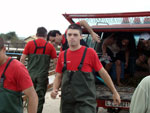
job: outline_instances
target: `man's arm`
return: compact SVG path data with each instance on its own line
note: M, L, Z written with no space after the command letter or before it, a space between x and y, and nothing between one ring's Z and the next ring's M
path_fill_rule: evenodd
M125 64L125 68L129 67L128 66L129 56L129 52L128 48L125 52L125 60L126 60Z
M25 60L27 56L28 55L22 54L21 58L20 59L20 63L21 61L24 65Z
M100 38L98 34L96 34L85 20L81 20L80 22L79 20L80 25L84 27L91 35L93 39L94 40L98 42L99 43L100 42Z
M26 96L27 96L29 100L28 105L28 113L37 113L38 99L38 97L34 88L33 87L29 87L31 88L28 88L23 91Z
M51 93L51 97L54 99L55 99L58 93L58 90L60 86L62 78L62 74L60 73L56 73L56 74L53 84L53 89Z
M98 72L99 74L107 85L109 87L113 94L113 99L115 104L120 104L121 102L120 97L115 87L114 86L114 85L109 75L106 70L102 67Z
M107 55L107 51L106 50L108 46L113 44L114 42L113 38L111 37L107 37L104 41L102 45L102 52L103 56L106 56Z
M56 68L57 62L57 58L54 58L53 61L55 65Z

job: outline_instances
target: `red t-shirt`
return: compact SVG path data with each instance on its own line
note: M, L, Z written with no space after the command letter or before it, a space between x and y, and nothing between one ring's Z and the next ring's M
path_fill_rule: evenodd
M11 61L11 62L7 68L7 70L5 72L5 77L6 77L4 81L4 88L9 89L15 91L22 91L32 86L33 86L33 84L27 69L26 68L22 63L17 60L13 59L15 60ZM8 62L11 58L10 56L7 61L3 64L0 67L0 79L1 77L3 72Z
M23 54L27 55L31 54L35 54L34 53L36 47L34 41L31 41L27 43L23 52ZM57 58L56 50L55 49L53 45L49 43L47 43L45 51L45 54L50 56L52 59ZM37 46L41 46L44 47L46 43L46 40L45 40L41 38L37 39L36 42ZM37 49L36 54L43 54L43 52L44 48L42 49Z
M92 69L96 70L94 71L99 71L102 67L102 65L94 49L90 48L88 48L86 54L81 71L86 72L92 72ZM69 48L67 51L66 58L67 66L67 70L76 71L78 70L78 67L81 61L85 48L85 46L81 46L81 48L75 51L71 51ZM62 73L62 69L64 64L64 51L62 51L59 55L59 56L56 68L56 72L61 73Z

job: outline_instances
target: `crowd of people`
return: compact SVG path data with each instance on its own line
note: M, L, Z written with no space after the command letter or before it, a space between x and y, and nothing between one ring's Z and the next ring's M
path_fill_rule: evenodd
M146 72L150 72L150 34L148 33L144 33L138 34L138 38L136 40L133 33L120 32L116 33L113 33L108 36L105 38L104 39L102 45L102 58L105 58L106 60L102 60L102 63L105 68L109 73L112 67L114 63L115 64L116 78L116 85L121 86L122 86L120 79L122 73L120 72L130 71L141 70ZM137 44L136 46L136 42L137 40ZM130 75L133 76L133 75L134 74ZM132 57L132 62L131 60ZM107 62L105 61L107 60ZM131 73L133 73L132 71Z
M114 104L120 105L121 101L120 96L116 89L109 73L113 63L116 65L116 73L117 85L122 86L120 79L121 72L122 68L121 63L125 63L123 69L128 67L130 52L131 54L130 45L130 35L126 33L114 33L109 36L103 41L102 48L102 57L109 57L111 61L102 65L97 54L95 50L89 47L82 37L82 25L91 35L93 40L99 43L100 39L99 35L93 31L86 21L82 20L74 24L69 25L65 33L61 34L59 30L52 30L48 32L45 27L38 27L36 35L37 39L28 42L25 47L21 57L20 62L6 55L6 49L4 45L4 40L0 37L0 97L1 103L3 103L0 107L0 113L23 113L23 107L21 98L23 93L29 98L28 105L28 113L42 113L43 107L45 100L45 95L47 90L48 80L48 74L51 58L56 66L56 74L53 85L53 89L50 95L54 100L58 94L58 90L61 89L61 96L60 113L96 113L96 96L95 79L93 75L93 70L95 70L98 74L104 81L111 91L113 95ZM150 71L150 59L148 54L147 56L147 51L149 51L149 41L150 37L148 38L140 38L139 43L137 49L142 52L138 54L136 61L136 65L142 66ZM57 56L55 46L59 45L61 46L60 52L58 58ZM27 68L23 65L26 59L28 57L28 63ZM134 111L134 106L132 101L131 107L132 107L131 111ZM138 93L140 88L138 87L134 95ZM137 101L135 95L131 100ZM144 45L147 49L142 50ZM147 65L145 67L144 61ZM144 111L139 113L145 113ZM130 112L133 113L138 113L136 112ZM147 95L145 94L143 93L142 95Z

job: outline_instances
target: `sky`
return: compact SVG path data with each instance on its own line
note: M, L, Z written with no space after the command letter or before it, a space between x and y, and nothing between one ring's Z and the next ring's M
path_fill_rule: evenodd
M106 13L123 12L127 12L146 11L150 11L150 0L124 0L126 1L120 0L0 0L0 33L16 32L17 36L19 37L23 37L25 38L36 34L36 32L37 28L42 26L46 28L48 31L51 30L55 29L60 30L63 34L67 27L68 27L69 23L62 15L62 14L67 13L73 13L71 14L80 13Z

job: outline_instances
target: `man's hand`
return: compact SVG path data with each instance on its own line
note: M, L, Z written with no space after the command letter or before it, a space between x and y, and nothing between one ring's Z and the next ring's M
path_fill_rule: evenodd
M91 35L93 40L99 43L100 43L100 39L99 35L94 32L92 32Z
M55 99L58 94L58 90L56 89L52 91L51 94L51 98Z
M119 105L121 102L120 96L117 91L114 95L113 93L113 101L115 105Z
M100 40L100 36L99 38L98 34L96 34L85 20L81 20L80 22L79 20L80 25L84 27L91 35L93 40L98 42L99 44Z

